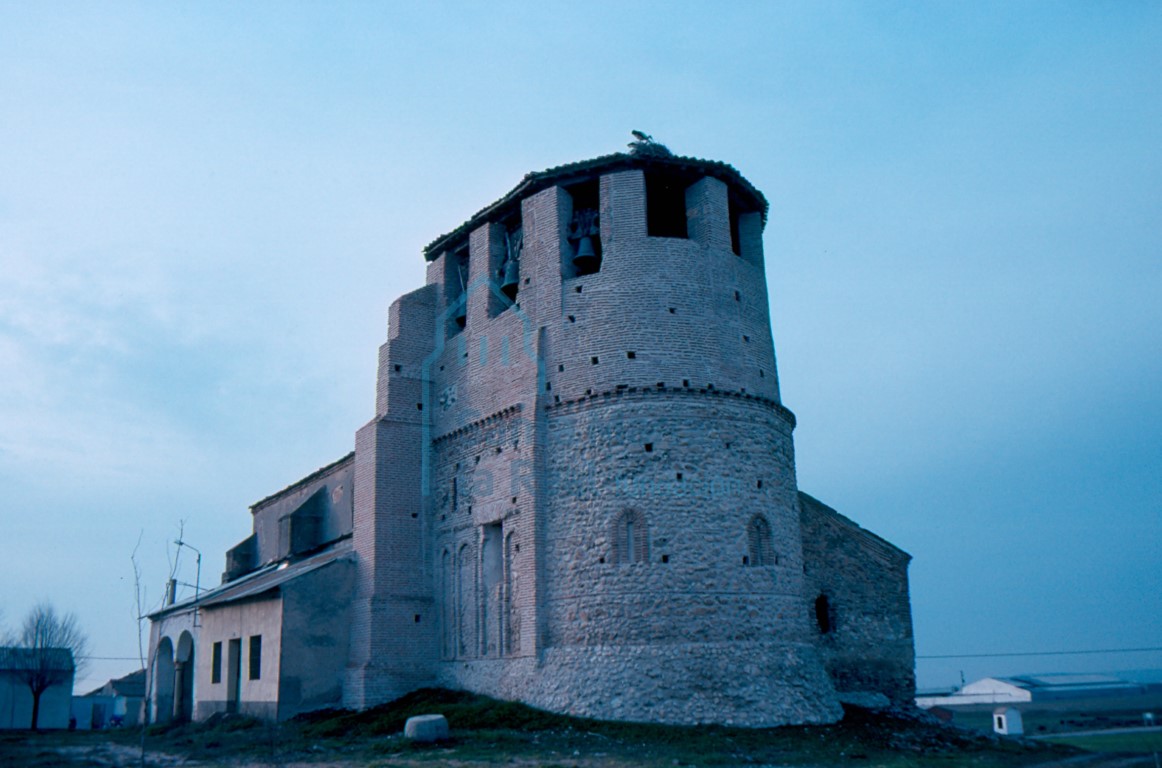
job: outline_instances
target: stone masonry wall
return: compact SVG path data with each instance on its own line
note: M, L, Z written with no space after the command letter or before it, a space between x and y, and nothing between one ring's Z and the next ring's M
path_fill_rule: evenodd
M544 704L555 705L567 699L570 711L598 717L669 722L704 722L717 717L748 725L832 721L840 713L815 651L802 599L802 561L789 413L772 404L717 391L626 390L550 410L548 475L551 479L546 538L546 607L549 654L560 662L545 678ZM766 562L754 562L747 530L757 516L769 532ZM626 556L622 519L632 510L636 551Z
M555 409L549 421L551 490L546 552L550 644L554 646L777 640L795 644L811 639L802 600L802 560L789 422L770 406L733 397L645 390ZM756 515L768 521L773 563L749 564L747 526ZM617 551L616 522L626 509L637 513L637 535L645 545L631 563Z
M899 703L910 703L915 691L914 652L907 569L910 556L808 495L800 493L806 590L805 598L811 612L821 653L837 690L843 693L878 692Z

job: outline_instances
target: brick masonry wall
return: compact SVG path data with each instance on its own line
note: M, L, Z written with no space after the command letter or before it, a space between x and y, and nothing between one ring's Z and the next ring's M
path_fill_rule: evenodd
M355 564L349 651L343 691L344 706L361 709L391 699L429 682L433 675L434 615L430 568L424 554L430 549L430 532L424 528L422 487L425 379L424 365L432 350L436 302L434 288L427 286L397 300L390 309L388 341L381 350L377 394L377 417L357 432L354 464L353 545Z
M319 521L318 544L330 542L352 533L353 463L353 458L346 458L310 476L279 493L252 506L253 524L258 556L255 566L263 565L287 557L289 544L284 531L280 532L280 520L293 512L320 489L325 489L321 507L323 517Z
M724 184L707 178L693 188L705 193L693 213L724 222L716 227L691 227L693 235L703 235L707 240L647 237L645 229L644 177L641 171L627 171L602 177L602 203L609 201L611 223L601 222L605 255L599 273L562 280L562 318L549 325L555 354L545 371L554 399L563 401L622 386L652 386L661 381L668 386L715 387L779 400L773 341L767 311L768 299L761 265L735 255L729 248L729 231L722 235L727 215Z
M436 598L439 606L439 656L443 660L529 656L534 650L535 609L531 592L521 587L531 583L534 545L531 509L533 505L531 445L520 410L514 410L436 442L434 484L438 489L430 503L436 537Z

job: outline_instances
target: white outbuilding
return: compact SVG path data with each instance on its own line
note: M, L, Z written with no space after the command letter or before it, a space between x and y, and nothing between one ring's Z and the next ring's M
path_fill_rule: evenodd
M1014 736L1018 735L1024 734L1022 717L1020 711L1014 707L1001 707L994 710L993 717L993 729L997 734Z

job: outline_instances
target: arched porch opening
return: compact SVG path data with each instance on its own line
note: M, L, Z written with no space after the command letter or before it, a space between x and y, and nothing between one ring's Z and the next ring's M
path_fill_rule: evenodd
M186 722L192 719L193 714L194 674L194 641L191 634L187 631L183 631L179 638L174 659L173 712L174 721Z
M175 669L173 644L169 637L163 637L158 644L155 654L153 670L153 695L154 703L153 722L158 723L166 723L171 721L173 717L173 701Z

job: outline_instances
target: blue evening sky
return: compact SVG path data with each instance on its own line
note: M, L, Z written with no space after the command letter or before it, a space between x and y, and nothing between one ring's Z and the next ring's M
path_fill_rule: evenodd
M0 611L10 627L40 598L78 614L99 657L136 654L130 555L139 536L150 601L158 602L179 520L188 541L203 551L202 584L218 582L227 548L250 533L247 505L352 450L354 430L373 415L375 363L390 300L423 283L422 247L513 187L526 172L624 149L631 129L646 130L678 153L732 162L772 203L765 243L784 402L796 413L799 486L910 552L916 649L926 655L1162 647L1162 5L1156 2L706 3L40 3L0 0L0 565ZM918 661L921 686L1005 673L1162 667L1162 653ZM94 661L79 690L136 667L133 661ZM179 562L181 579L195 581L189 552Z

